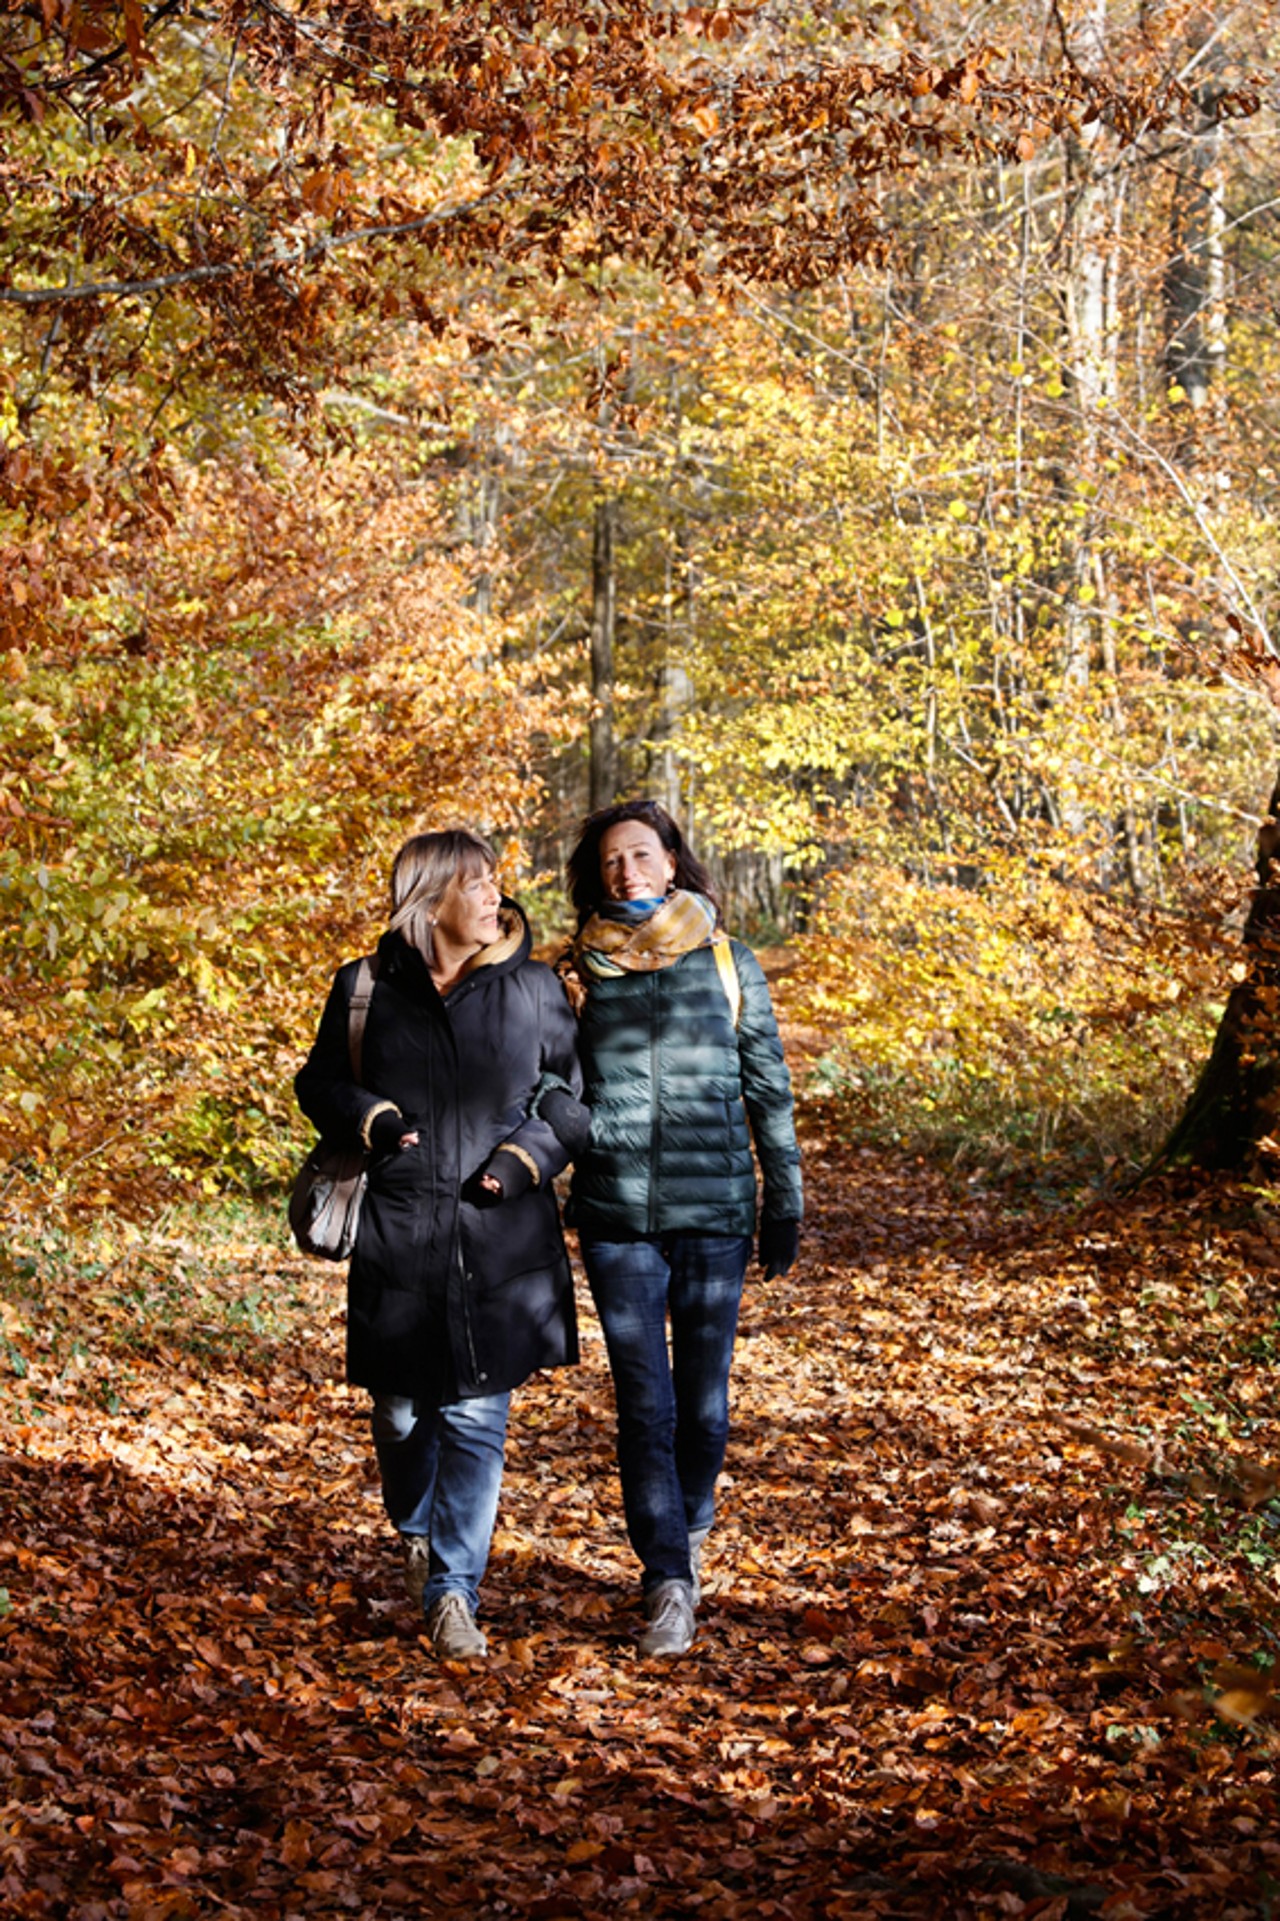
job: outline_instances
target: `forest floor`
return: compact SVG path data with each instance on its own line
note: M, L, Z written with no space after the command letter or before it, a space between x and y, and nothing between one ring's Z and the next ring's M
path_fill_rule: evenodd
M639 1661L636 1571L621 1532L604 1349L584 1292L582 1366L530 1383L516 1398L505 1493L483 1603L493 1656L475 1668L439 1664L401 1593L397 1549L382 1519L361 1397L340 1386L342 1273L294 1255L273 1219L170 1220L87 1263L53 1240L9 1256L0 1297L0 1432L6 1594L0 1591L0 1910L18 1917L355 1916L719 1917L1256 1916L1280 1907L1279 1746L1269 1677L1280 1640L1279 1242L1255 1196L1164 1184L1119 1204L1035 1216L917 1161L848 1139L832 1110L804 1104L809 1213L801 1262L782 1283L749 1285L735 1372L735 1429L694 1651L674 1664Z

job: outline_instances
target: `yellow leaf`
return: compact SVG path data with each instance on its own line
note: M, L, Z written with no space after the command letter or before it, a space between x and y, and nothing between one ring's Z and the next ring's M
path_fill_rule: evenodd
M1272 1704L1272 1698L1264 1686L1257 1689L1249 1688L1236 1688L1227 1690L1215 1697L1212 1703L1215 1712L1223 1718L1238 1724L1248 1725Z

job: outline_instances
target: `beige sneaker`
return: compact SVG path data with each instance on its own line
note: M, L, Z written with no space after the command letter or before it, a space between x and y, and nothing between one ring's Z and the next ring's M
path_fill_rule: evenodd
M668 1580L659 1584L643 1598L648 1624L639 1639L639 1653L646 1658L676 1656L687 1652L695 1636L694 1591L690 1584L677 1580Z
M424 1535L409 1535L401 1534L400 1539L405 1589L410 1601L418 1611L422 1610L424 1590L428 1575L430 1554L428 1537Z
M463 1661L484 1658L488 1652L487 1641L477 1626L465 1597L458 1592L444 1593L432 1606L427 1616L427 1630L436 1652L442 1659Z

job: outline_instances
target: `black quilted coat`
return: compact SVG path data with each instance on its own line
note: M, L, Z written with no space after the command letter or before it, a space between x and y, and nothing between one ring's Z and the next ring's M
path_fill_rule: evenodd
M294 1083L302 1109L326 1141L355 1143L363 1117L376 1102L392 1101L419 1135L419 1145L374 1157L348 1280L347 1379L374 1392L412 1396L425 1406L514 1388L537 1369L572 1363L578 1356L572 1285L552 1182L567 1158L547 1123L527 1116L538 1081L549 1072L580 1091L573 1015L552 970L529 959L530 933L515 902L503 901L505 938L486 950L463 980L442 999L420 954L397 934L384 934L363 1043L362 1083L352 1082L346 1016L359 964L348 962L336 975L311 1053ZM505 1140L517 1145L539 1171L537 1184L495 1206L475 1207L460 1191ZM505 1152L494 1170L521 1173Z

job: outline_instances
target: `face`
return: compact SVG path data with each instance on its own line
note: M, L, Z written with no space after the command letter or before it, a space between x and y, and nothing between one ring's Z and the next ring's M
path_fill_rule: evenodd
M435 910L434 929L437 938L452 949L467 952L475 952L496 940L500 931L499 922L500 891L490 870L471 876L456 875L449 885Z
M601 877L606 898L615 902L650 897L665 897L674 878L677 864L675 855L665 848L657 832L643 821L627 820L608 828L600 841Z

